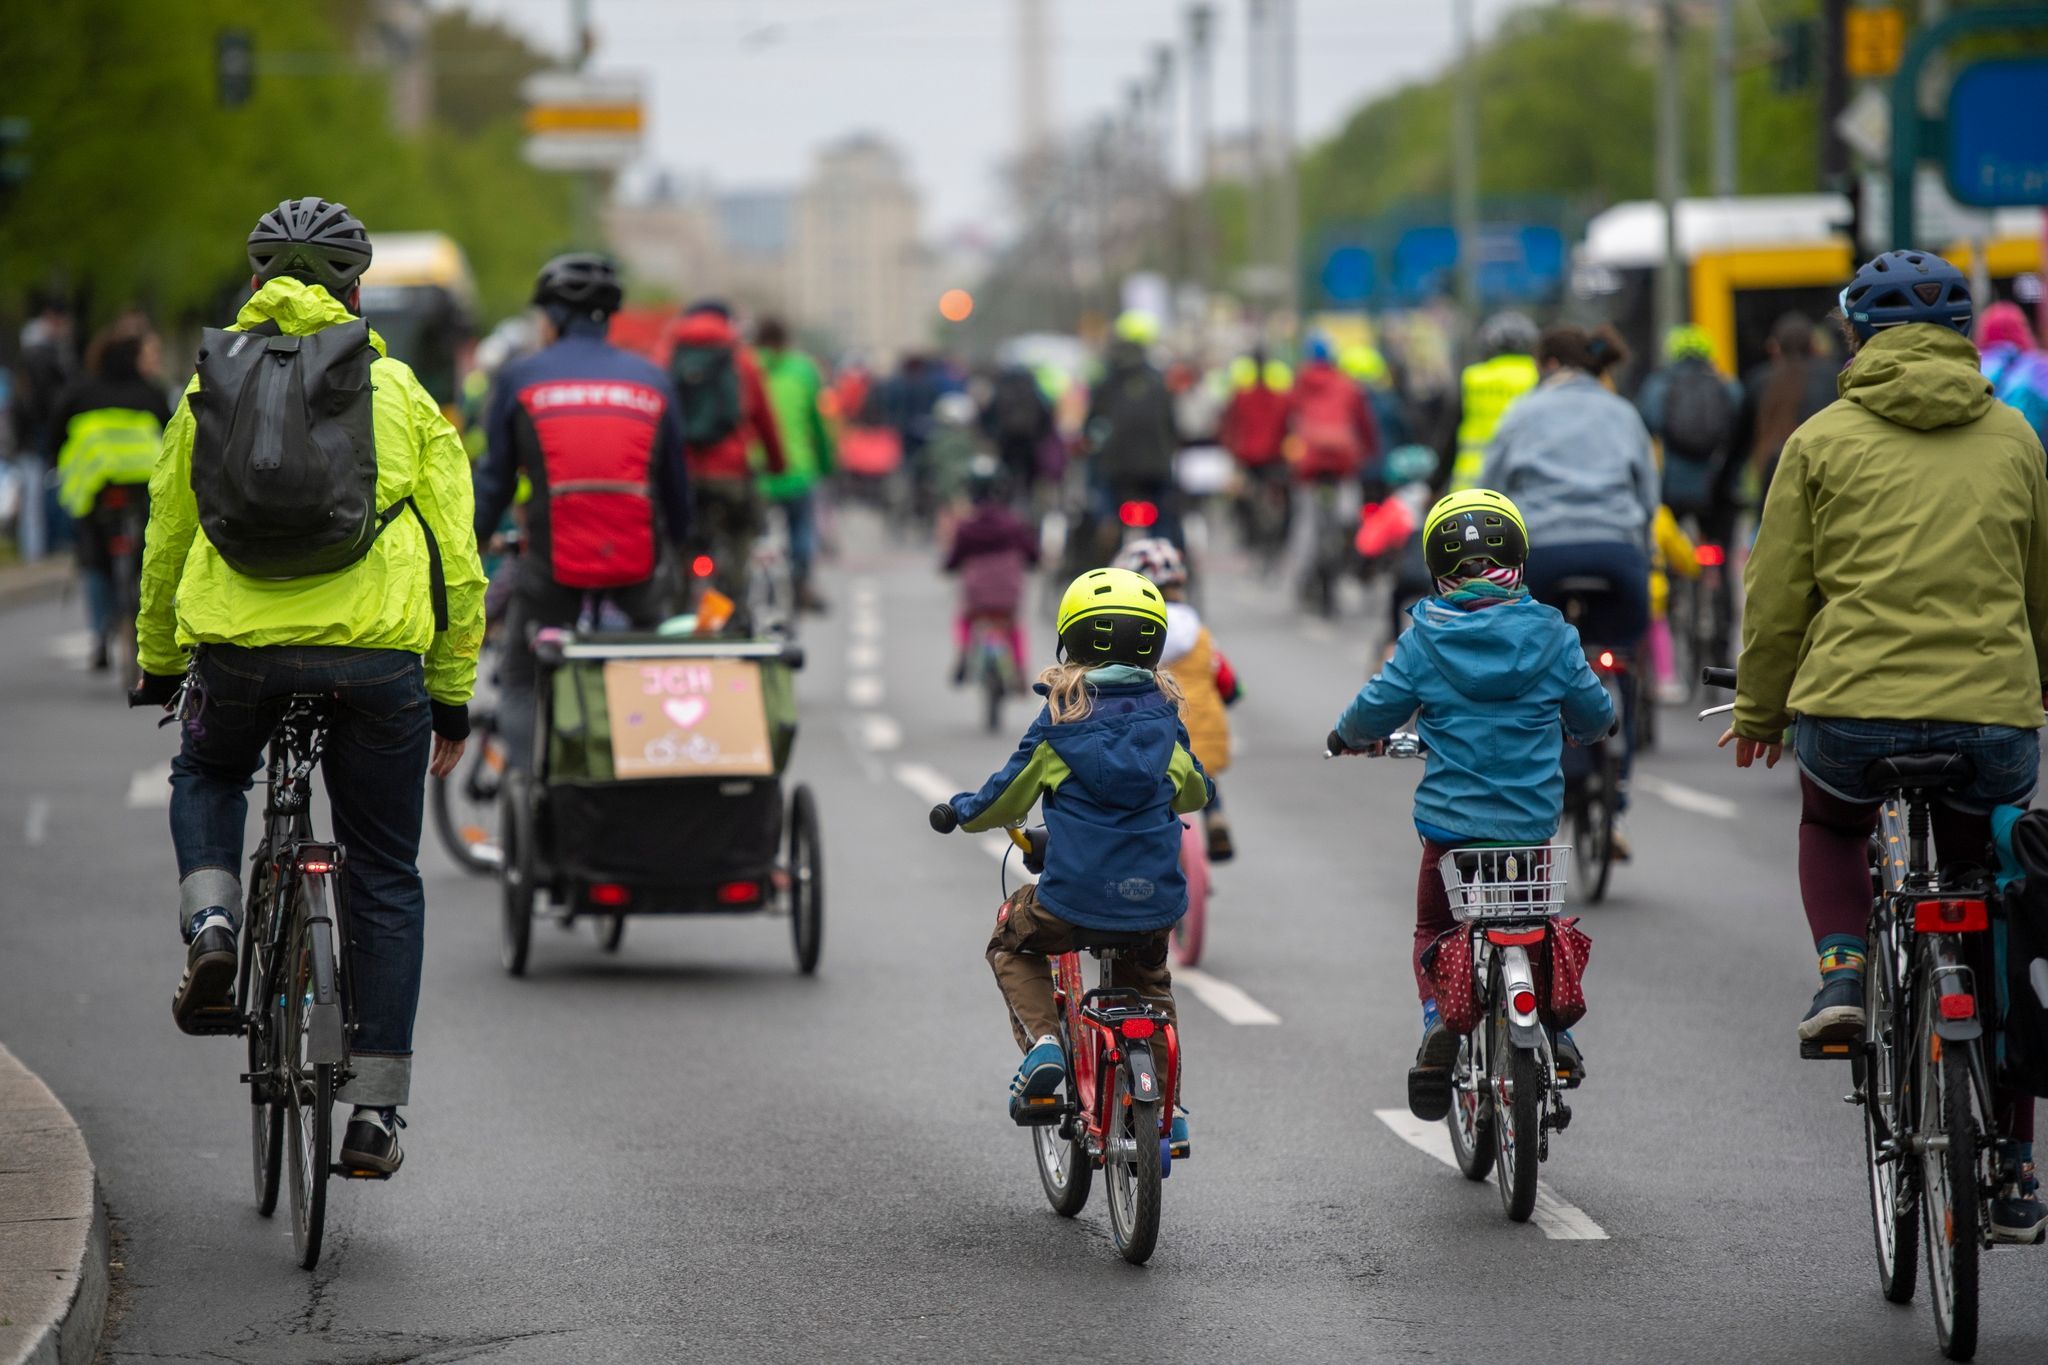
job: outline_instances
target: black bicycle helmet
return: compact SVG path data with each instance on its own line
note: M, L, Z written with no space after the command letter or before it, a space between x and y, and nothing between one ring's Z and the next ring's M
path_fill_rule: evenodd
M542 268L537 278L532 298L533 304L543 308L561 307L570 313L607 318L621 307L623 294L613 262L606 256L596 253L568 253L549 260Z
M1975 312L1966 275L1954 265L1934 253L1910 250L1885 252L1862 266L1838 298L1841 310L1860 341L1868 341L1878 330L1914 323L1930 323L1949 327L1968 336Z
M352 290L372 259L372 246L366 229L343 205L314 196L284 201L261 217L247 239L248 257L259 283L285 276L321 286L339 299Z

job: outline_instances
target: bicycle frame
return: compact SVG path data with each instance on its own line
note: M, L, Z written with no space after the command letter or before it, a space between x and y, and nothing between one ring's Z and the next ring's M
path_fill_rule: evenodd
M1115 1067L1128 1069L1131 1093L1144 1099L1156 1095L1162 1100L1160 1138L1169 1137L1173 1107L1177 1103L1178 1051L1177 1031L1162 1011L1144 1001L1135 990L1102 985L1084 990L1079 951L1059 955L1054 964L1055 1003L1062 1017L1062 1045L1068 1069L1068 1097L1060 1122L1060 1137L1073 1139L1077 1123L1092 1165L1102 1167L1114 1121L1110 1111L1112 1087L1104 1083ZM1099 979L1106 984L1113 974L1116 950L1099 951ZM1164 1051L1163 1073L1155 1052L1155 1038Z

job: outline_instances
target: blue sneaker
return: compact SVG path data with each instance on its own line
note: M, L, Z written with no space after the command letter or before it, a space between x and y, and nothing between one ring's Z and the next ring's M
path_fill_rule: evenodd
M1170 1131L1169 1148L1173 1160L1187 1159L1191 1151L1191 1140L1187 1111L1176 1105Z
M1566 1088L1576 1087L1583 1081L1585 1072L1584 1060L1569 1030L1559 1030L1553 1038L1553 1057L1557 1080Z
M1443 1025L1437 1002L1433 998L1422 1004L1423 1038L1415 1063L1417 1069L1432 1071L1447 1068L1455 1061L1460 1037Z
M2029 1245L2040 1244L2048 1235L2048 1208L2040 1201L2029 1142L2024 1155L2014 1151L2021 1144L2008 1144L2006 1158L2001 1164L2001 1181L1998 1195L1992 1202L1991 1231L1993 1240L1999 1243Z
M1048 1036L1040 1039L1025 1055L1011 1084L1011 1094L1017 1098L1034 1099L1056 1094L1065 1077L1065 1058L1059 1042L1055 1037Z

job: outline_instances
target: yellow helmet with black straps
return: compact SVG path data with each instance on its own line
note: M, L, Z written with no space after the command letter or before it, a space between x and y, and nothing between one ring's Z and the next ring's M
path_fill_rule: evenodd
M1426 564L1433 579L1453 576L1460 565L1473 559L1510 569L1523 566L1528 556L1528 533L1522 517L1510 498L1489 489L1469 489L1448 494L1432 507L1423 524L1423 541Z
M1084 573L1070 584L1061 598L1057 618L1057 631L1063 658L1087 665L1119 663L1148 668L1157 667L1166 632L1166 606L1157 588L1144 577L1127 569L1103 568Z

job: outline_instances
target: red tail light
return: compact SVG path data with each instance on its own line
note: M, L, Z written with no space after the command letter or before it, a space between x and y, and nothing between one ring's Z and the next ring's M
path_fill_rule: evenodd
M1149 501L1126 501L1121 505L1119 514L1122 525L1135 528L1150 528L1156 524L1159 514L1157 505Z
M334 866L330 861L308 860L300 864L301 873L320 875L328 874L334 871Z
M1725 550L1720 546L1708 543L1699 545L1696 550L1696 560L1702 567L1719 567L1725 564L1726 558Z
M1519 930L1489 929L1485 931L1488 942L1498 946L1529 946L1542 941L1548 932L1545 927L1539 926L1534 928Z
M698 578L706 578L712 575L715 569L715 563L710 556L701 554L692 559L691 570L694 576Z
M617 907L629 904L631 897L630 891L625 885L614 883L596 883L589 888L588 899L593 905L607 907Z
M1957 1021L1973 1018L1977 1012L1973 994L1946 994L1939 998L1940 1015L1946 1020Z
M1612 672L1616 670L1618 662L1616 654L1610 650L1602 650L1597 657L1596 665L1601 671Z
M1990 926L1986 902L1979 900L1926 900L1916 903L1914 911L1914 929L1921 933L1951 933L1985 931Z
M716 897L719 903L727 905L741 905L757 903L761 898L761 889L759 882L749 881L734 881L722 884L717 888Z
M1519 1014L1527 1014L1532 1013L1536 1010L1537 1002L1535 995L1529 989L1521 989L1516 991L1512 997L1511 1004L1514 1011Z
M1127 1039L1145 1039L1154 1036L1156 1029L1155 1021L1148 1018L1123 1020L1119 1026L1120 1034Z

